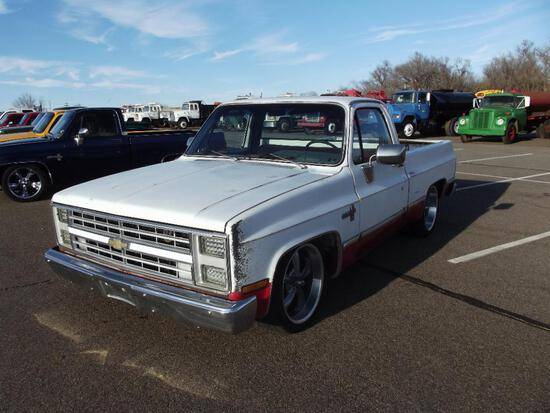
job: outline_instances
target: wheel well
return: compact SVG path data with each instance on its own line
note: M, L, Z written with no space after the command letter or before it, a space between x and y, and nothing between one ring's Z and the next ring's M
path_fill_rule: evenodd
M409 122L409 121L416 124L416 120L414 116L410 115L409 115L405 117L403 122Z
M315 237L300 243L294 246L284 253L278 261L276 273L280 273L280 265L289 254L291 252L296 248L301 245L310 243L316 246L322 254L324 267L325 267L325 274L327 278L333 278L339 275L341 269L342 255L341 239L338 233L334 232L330 232Z
M8 164L0 166L0 180L2 179L5 172L7 168L17 165L32 165L37 167L41 169L46 174L49 179L50 183L53 183L53 179L51 174L48 168L44 165L40 163L36 162L22 162L20 163Z
M441 198L443 194L446 184L446 179L442 179L438 181L434 183L434 184L438 190L439 196Z

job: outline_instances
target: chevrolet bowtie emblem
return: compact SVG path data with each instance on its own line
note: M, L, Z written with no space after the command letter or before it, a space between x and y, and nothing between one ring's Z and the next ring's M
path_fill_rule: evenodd
M120 250L126 249L128 246L129 245L120 239L113 238L108 240L108 245L115 249Z

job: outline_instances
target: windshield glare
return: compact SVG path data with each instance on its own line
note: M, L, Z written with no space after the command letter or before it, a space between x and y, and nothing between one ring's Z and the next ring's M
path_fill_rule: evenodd
M401 92L393 95L392 98L395 103L413 103L413 99L414 93L412 92Z
M516 97L512 96L487 96L482 99L480 103L480 107L504 106L514 107L516 103Z
M52 112L47 112L49 113L44 114L36 125L32 131L36 133L40 133L44 132L44 131L54 115Z
M62 136L65 131L72 121L75 116L75 112L70 111L72 112L65 112L57 122L53 128L51 130L49 134L55 139L57 139Z
M253 159L263 159L279 162L296 162L306 164L331 165L339 164L342 160L344 144L345 110L339 106L331 104L293 104L234 105L222 107L215 111L193 141L186 154L197 156L215 156Z

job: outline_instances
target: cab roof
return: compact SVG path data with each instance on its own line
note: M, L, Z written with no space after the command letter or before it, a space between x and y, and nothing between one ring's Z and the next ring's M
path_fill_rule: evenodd
M370 98L342 96L315 96L311 97L285 97L263 98L240 99L223 103L221 106L238 104L242 105L253 104L255 105L268 104L303 103L310 104L334 103L348 106L354 103L382 103L379 100Z

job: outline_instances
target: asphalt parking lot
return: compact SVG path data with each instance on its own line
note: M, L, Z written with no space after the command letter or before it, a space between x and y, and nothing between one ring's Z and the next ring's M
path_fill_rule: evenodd
M30 204L17 204L0 195L0 387L0 410L175 410L392 411L550 411L550 141L526 137L510 146L491 140L463 144L457 139L453 140L459 162L457 168L458 192L445 203L436 234L421 241L403 233L387 241L329 286L317 322L305 332L289 336L263 323L240 335L234 336L186 326L152 315L140 315L127 305L85 293L56 278L43 261L42 253L55 242L48 200Z

